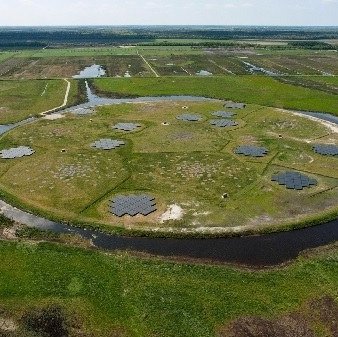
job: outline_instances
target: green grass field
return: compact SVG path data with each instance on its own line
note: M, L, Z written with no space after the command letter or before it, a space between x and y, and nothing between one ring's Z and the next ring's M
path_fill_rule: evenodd
M38 115L42 112L59 106L63 103L67 85L64 80L32 80L28 81L0 81L0 124L6 124L20 121L29 117ZM76 88L73 89L69 98L69 103L74 103L77 92ZM74 88L78 85L74 83Z
M329 85L338 86L338 77L321 77L315 76L317 77L312 77L308 78L310 79L317 82L324 83Z
M232 100L267 106L300 110L317 111L327 112L337 114L337 96L316 90L281 83L272 78L261 76L224 76L220 77L203 78L189 77L176 78L174 77L164 78L147 78L143 79L139 78L127 79L95 79L95 86L99 93L110 94L147 96L166 95L193 95Z
M7 59L15 55L13 52L0 52L0 62L2 62Z
M336 163L337 158L320 156L313 152L311 143L333 141L337 143L337 137L325 127L312 121L270 108L252 105L238 112L234 119L240 124L236 127L222 129L210 125L209 120L214 119L212 112L223 109L222 102L193 103L189 102L129 104L101 107L94 114L83 117L69 115L65 118L52 121L42 120L15 130L2 137L0 143L1 149L23 145L32 147L36 152L32 157L12 160L0 160L0 187L7 197L21 205L50 217L67 221L96 223L111 229L117 226L132 229L152 230L160 227L165 230L186 229L193 231L217 227L227 229L238 226L255 231L316 216L324 210L333 212L337 205L338 175L332 168ZM142 216L118 218L108 212L108 201L117 194L152 193L156 198L158 211L147 217ZM317 187L295 192L270 181L274 172L291 169L302 171L317 179L319 183ZM269 153L265 158L255 159L234 154L234 149L241 145L255 145L268 147ZM90 148L90 144L101 138L122 139L127 145L118 150L104 151ZM112 126L119 122L136 122L142 125L141 129L131 133L113 130ZM183 211L182 216L173 218L161 224L161 218L171 205L178 205ZM204 116L202 122L192 123L179 121L175 118L186 111ZM222 199L223 194L229 195L226 200ZM185 104L189 110L181 109Z
M50 244L34 244L22 241L18 243L0 243L0 253L3 261L0 265L0 289L1 315L12 318L17 325L25 311L55 303L65 308L69 318L76 317L76 326L72 333L81 329L84 336L109 337L113 336L134 337L150 336L211 337L222 336L221 332L231 321L243 316L259 316L276 319L293 311L304 311L304 303L314 299L318 304L320 297L329 296L336 299L338 283L338 259L337 250L329 250L316 257L302 258L290 266L281 269L261 271L246 271L224 266L208 266L150 260L132 257L127 254L106 254ZM315 315L313 309L309 314L311 327L314 331L316 337L333 336Z

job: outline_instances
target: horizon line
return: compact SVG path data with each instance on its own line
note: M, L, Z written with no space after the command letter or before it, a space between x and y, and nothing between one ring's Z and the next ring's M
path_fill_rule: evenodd
M319 28L323 27L328 28L338 28L338 25L301 25L303 24L295 25L291 25L277 24L273 25L269 24L255 24L251 25L243 24L235 24L237 25L231 24L98 24L64 25L60 25L56 24L54 25L0 25L0 28L22 28L29 27L33 28L44 27L53 27L57 28L70 27L263 27L261 28L268 27L295 27L314 28L318 27Z

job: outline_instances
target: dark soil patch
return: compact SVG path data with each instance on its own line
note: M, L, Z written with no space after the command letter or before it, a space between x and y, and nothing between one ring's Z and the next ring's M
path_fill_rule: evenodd
M324 298L311 302L310 305L309 315L310 315L318 321L322 323L331 333L333 337L338 336L338 305L336 301L330 297L324 297Z
M259 317L243 317L235 320L226 327L221 329L219 333L219 337L316 337L317 335L314 327L322 327L325 331L328 337L338 337L338 305L332 297L324 297L323 298L314 300L305 305L304 309L275 319L270 319Z
M60 307L55 306L51 306L42 309L26 313L23 317L22 320L23 325L27 331L43 336L48 337L66 337L70 336L69 332L70 328L65 314Z

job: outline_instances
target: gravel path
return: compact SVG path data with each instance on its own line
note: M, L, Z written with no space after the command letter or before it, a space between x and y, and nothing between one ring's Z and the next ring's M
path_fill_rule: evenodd
M138 53L138 54L141 58L146 64L154 74L156 77L160 77L159 75L150 64L144 57L144 56Z
M39 115L44 116L50 113L55 112L55 111L63 108L67 105L68 101L69 94L71 86L71 83L66 79L63 80L67 83L67 87L65 95L63 104L59 106L43 112Z

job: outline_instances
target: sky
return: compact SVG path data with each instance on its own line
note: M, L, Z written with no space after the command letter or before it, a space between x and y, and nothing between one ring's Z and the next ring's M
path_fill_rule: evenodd
M338 0L0 0L0 26L27 26L80 25L283 25L338 26Z

